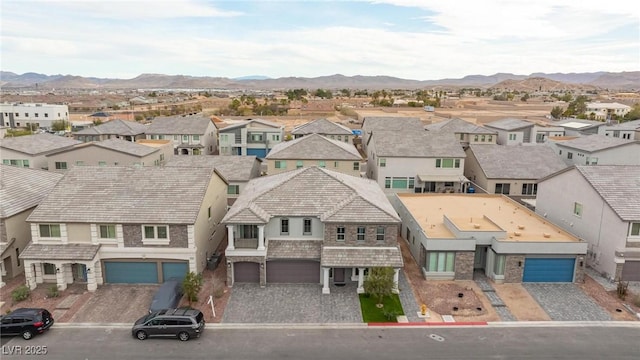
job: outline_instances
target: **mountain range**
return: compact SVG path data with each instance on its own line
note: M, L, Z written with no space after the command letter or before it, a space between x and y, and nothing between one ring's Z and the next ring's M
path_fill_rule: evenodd
M339 74L311 78L305 77L284 77L275 79L264 76L254 75L231 79L223 77L199 77L184 75L142 74L132 79L115 79L77 76L71 75L49 75L30 72L21 74L0 70L0 87L5 88L74 89L226 89L235 90L246 89L263 90L292 89L296 88L313 89L321 88L328 89L406 89L437 88L487 88L521 90L585 90L598 89L621 90L640 90L640 71L626 72L560 73L533 73L529 75L520 75L508 73L499 73L492 75L470 75L459 79L415 80L386 76L346 76Z

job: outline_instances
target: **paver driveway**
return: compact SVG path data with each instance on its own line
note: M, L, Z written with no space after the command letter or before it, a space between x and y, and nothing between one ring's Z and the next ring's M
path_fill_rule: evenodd
M139 318L147 313L153 296L159 287L159 285L126 285L106 284L98 287L92 298L79 309L71 319L71 322L117 323L132 323Z
M360 307L359 298L356 292L356 284L348 284L342 287L331 286L331 294L322 294L322 289L320 285L308 284L269 284L263 288L256 284L234 284L232 293L224 313L222 323L358 323L363 322Z
M610 321L611 317L607 312L598 305L576 285L571 283L523 283L524 287L547 313L552 320L557 321Z

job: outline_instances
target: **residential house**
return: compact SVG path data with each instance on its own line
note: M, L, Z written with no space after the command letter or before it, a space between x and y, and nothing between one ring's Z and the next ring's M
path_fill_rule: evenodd
M60 290L75 282L86 283L89 291L96 290L97 286L104 283L161 283L168 278L183 277L189 271L200 273L206 267L208 257L214 253L224 237L224 228L217 228L226 211L226 181L212 168L138 167L110 166L106 167L78 166L69 170L59 183L27 218L31 228L31 241L19 257L25 263L26 281L31 289L44 282L55 282Z
M12 128L26 128L29 124L33 125L37 128L51 129L54 122L63 122L68 123L69 119L69 111L67 105L36 103L4 103L0 105L0 125Z
M490 130L459 118L453 118L425 126L426 130L431 131L452 132L456 138L460 141L461 145L465 147L471 144L497 144L498 132L494 130Z
M392 267L395 271L394 279L396 291L399 271L403 266L402 255L397 243L399 218L384 194L375 182L317 167L307 167L278 174L252 179L222 221L227 227L228 246L225 254L227 261L227 285L243 282L254 282L264 286L270 283L306 283L323 284L322 293L328 294L333 286L357 281L357 292L364 293L363 282L365 273L372 267Z
M39 169L48 169L48 160L46 155L59 151L71 148L81 142L71 138L49 134L50 133L42 133L40 134L28 135L16 137L8 137L0 140L0 158L3 164Z
M525 120L513 118L506 118L484 124L484 127L497 132L498 136L497 144L504 145L516 145L531 142L533 129L535 124Z
M616 124L609 124L603 125L598 128L598 134L618 138L627 139L640 140L640 119L638 120L628 121Z
M367 163L367 176L376 181L385 193L412 192L445 192L464 191L468 180L464 177L465 153L460 145L459 139L449 132L421 131L375 131L369 139Z
M311 134L319 134L331 139L339 141L343 141L349 144L353 144L353 140L355 137L351 129L343 125L329 120L325 118L320 118L296 127L291 131L291 135L296 139Z
M62 177L62 175L45 171L5 165L0 165L0 210L0 287L4 286L3 279L11 279L24 272L23 262L18 258L31 239L30 227L26 220L33 210L40 202L54 187Z
M537 181L543 177L568 167L552 149L545 145L525 145L515 146L493 145L472 145L466 151L467 156L464 171L464 175L480 188L490 194L502 194L512 196L536 197L537 189Z
M270 151L273 147L284 140L284 126L271 122L260 119L250 119L219 128L219 143L220 155L253 155L263 159Z
M240 194L244 192L248 182L252 179L261 176L261 160L255 156L230 156L208 155L193 157L174 157L166 163L166 166L181 167L207 167L214 168L228 181L227 196L227 205L232 205Z
M618 165L599 165L597 166L574 166L548 176L540 180L535 211L550 221L588 242L588 249L586 259L587 265L614 281L640 281L640 191L640 166Z
M353 144L331 139L318 134L312 134L292 140L280 143L275 146L265 158L267 165L267 173L270 175L294 169L311 166L317 166L322 168L326 168L353 176L359 177L363 160L359 152Z
M565 131L563 127L558 126L554 126L545 124L546 125L535 124L532 129L531 136L531 143L546 143L550 139L552 139L564 136Z
M628 113L632 110L632 107L630 106L618 103L607 103L594 102L586 104L586 109L585 113L591 118L597 120L621 119Z
M640 165L640 141L636 140L631 140L597 134L572 138L559 138L553 139L548 143L554 151L564 160L567 165Z
M543 282L583 282L586 250L587 243L506 196L489 194L397 194L392 202L402 221L402 235L426 279L441 280L472 280L475 272L480 272L498 283Z
M146 133L146 138L154 140L161 139L172 140L174 148L174 155L212 155L216 153L217 149L217 130L212 120L208 117L201 114L196 115L163 117L156 117L148 127Z
M413 132L424 132L424 125L420 119L415 117L390 116L388 117L372 117L368 116L363 118L362 127L362 148L364 152L368 154L367 145L373 132L382 131Z
M114 119L104 123L83 129L73 133L74 138L82 142L101 141L114 138L121 139L132 142L137 140L146 138L145 133L148 127L145 125L137 122L118 119Z
M73 147L50 154L46 155L48 162L48 168L52 171L64 172L75 166L105 166L109 165L120 166L157 166L161 165L173 155L173 147L170 140L147 140L161 143L162 144L154 143L150 147L144 143L132 142L116 138L106 140L79 144Z
M554 122L555 126L562 127L564 130L564 136L580 136L597 134L601 126L605 125L605 123L601 121L597 121L581 119L568 119L557 122Z

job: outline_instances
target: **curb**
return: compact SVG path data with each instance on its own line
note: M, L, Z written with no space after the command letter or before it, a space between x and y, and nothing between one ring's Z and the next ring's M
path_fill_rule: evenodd
M447 327L456 326L460 327L473 326L485 326L489 324L486 322L410 322L408 323L368 323L368 327L401 327L405 326L410 327Z

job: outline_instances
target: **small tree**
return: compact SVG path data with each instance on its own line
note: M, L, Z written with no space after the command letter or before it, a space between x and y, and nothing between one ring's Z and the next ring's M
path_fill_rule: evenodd
M391 295L394 287L394 270L390 267L377 267L375 268L371 268L368 276L364 283L364 289L366 293L374 297L380 305L384 298Z
M197 274L193 272L189 272L185 277L182 284L183 293L186 295L189 302L189 307L194 302L198 301L198 295L202 287L203 283L203 279L201 274Z
M55 131L62 131L66 130L66 126L67 126L66 122L63 120L59 120L52 122L52 130Z

